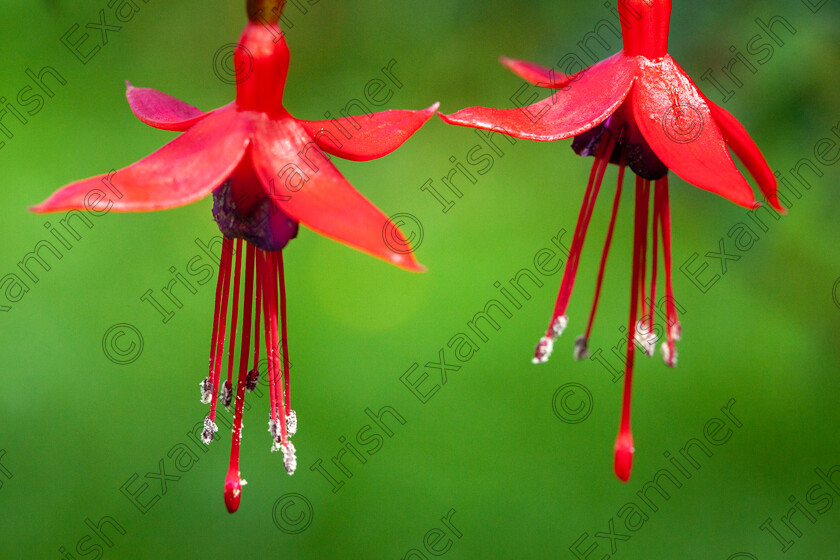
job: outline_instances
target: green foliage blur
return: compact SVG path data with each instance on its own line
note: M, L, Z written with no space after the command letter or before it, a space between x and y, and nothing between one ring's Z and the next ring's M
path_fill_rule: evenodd
M635 466L629 484L619 482L612 473L612 448L618 423L622 384L598 360L573 361L573 338L584 329L608 216L608 193L597 206L572 302L569 328L546 366L529 362L550 314L562 272L554 270L481 340L471 360L459 362L448 345L491 300L503 298L495 283L506 285L564 228L571 237L592 160L574 156L569 141L542 143L496 139L491 168L479 176L467 155L482 141L472 129L447 126L436 117L392 155L367 163L336 161L348 180L387 214L410 214L422 223L423 237L416 254L429 271L419 275L403 271L306 230L287 248L286 261L298 472L289 478L266 433L267 398L249 397L240 462L245 485L240 512L229 516L221 499L231 436L222 428L212 447L201 449L188 435L207 412L197 388L206 373L213 308L213 280L182 296L168 323L142 296L165 287L218 231L210 217L211 200L160 213L96 215L80 236L10 303L11 275L25 276L17 265L64 217L27 212L63 184L133 163L176 136L137 122L124 99L125 82L160 89L206 111L231 101L236 88L218 77L213 53L236 41L246 21L242 2L133 0L139 11L121 24L107 1L5 1L0 8L0 122L14 137L0 131L1 302L0 431L0 558L435 558L489 558L766 559L835 557L840 541L840 494L814 472L839 465L840 251L838 237L840 6L824 0L674 2L669 50L709 98L739 117L773 167L786 178L802 158L828 161L800 171L809 183L780 221L763 214L764 230L740 207L672 178L676 300L684 308L678 368L639 355L634 390ZM525 3L465 0L443 2L288 0L286 29L293 58L284 102L298 118L321 119L359 98L390 62L402 85L379 109L420 109L439 101L445 114L470 105L506 107L537 92L497 63L500 54L552 66L567 55L602 58L620 49L620 40L601 29L608 48L585 38L601 21L619 22L603 3L537 0ZM591 346L611 357L627 321L633 190L627 187ZM125 323L142 332L143 352L133 364L117 365L102 350L106 330ZM19 92L46 66L61 74L37 112L16 119ZM643 488L677 460L694 438L710 451L690 451L699 466L673 483L659 479L668 496ZM458 199L440 181L458 164L471 166L476 182L457 176ZM87 33L83 62L60 41L69 31L71 44ZM454 203L447 212L422 186L429 180ZM362 452L363 462L344 450L345 475L332 462L347 442ZM739 223L751 226L758 238L735 247ZM725 275L715 257L721 244L739 260L728 260ZM678 268L697 255L689 270L709 264L693 281ZM421 380L424 405L400 379ZM441 352L450 366L444 385L435 367ZM716 417L725 422L718 445L709 444ZM731 97L700 77L709 69ZM385 429L377 427L366 412L384 411ZM121 29L100 34L100 14ZM366 425L379 439L358 442ZM609 170L604 193L611 192L616 170ZM779 15L768 34L759 25Z

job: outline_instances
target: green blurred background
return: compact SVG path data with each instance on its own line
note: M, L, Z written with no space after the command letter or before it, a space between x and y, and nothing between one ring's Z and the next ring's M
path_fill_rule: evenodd
M738 222L751 223L744 209L673 179L674 266L697 254L710 265L702 280L721 274L716 260L703 257L724 238L727 250L740 256L705 294L683 274L675 273L676 298L685 309L679 366L671 371L658 359L638 359L634 402L635 467L628 485L612 474L612 449L619 414L620 386L598 362L571 359L572 343L586 322L608 206L599 204L570 309L571 324L547 366L531 366L532 350L550 314L561 273L556 273L460 367L425 405L399 379L412 365L454 359L447 343L517 273L563 228L572 231L591 162L574 156L569 143L496 142L505 154L474 184L461 180L463 195L447 213L421 186L430 178L437 184L480 141L471 129L446 126L435 118L394 154L370 163L337 162L349 180L387 214L410 213L423 225L423 240L416 254L429 272L412 275L305 230L286 252L299 468L288 477L265 432L266 400L251 397L242 446L242 474L247 480L239 513L229 516L221 499L230 439L224 428L206 454L186 434L207 414L196 387L206 374L214 283L199 288L167 324L141 297L149 288L157 292L200 251L194 242L217 235L208 200L167 212L92 217L93 226L16 302L1 314L3 403L0 409L0 555L4 558L180 558L185 557L432 558L425 544L451 558L574 558L596 544L588 557L719 559L836 558L840 537L840 492L826 494L815 470L840 465L838 328L840 324L837 165L824 164L782 221L772 221L752 248L738 253L727 234ZM242 2L135 2L140 10L84 65L59 40L75 23L91 35L90 46L102 37L88 22L116 23L109 2L6 1L2 5L0 95L13 102L31 70L54 67L67 81L24 126L8 113L1 120L14 135L0 151L3 214L0 277L19 272L17 262L50 234L45 224L61 219L26 212L64 183L130 164L175 136L138 123L126 105L123 82L158 88L206 110L230 102L235 90L214 75L213 53L237 39L245 21ZM336 113L392 60L404 85L382 109L423 108L438 100L444 113L475 104L504 107L523 82L497 63L501 54L551 65L567 53L582 54L578 42L602 20L618 21L601 3L537 0L526 3L460 0L437 3L308 0L287 6L292 63L285 99L291 113L310 120ZM837 98L840 8L833 1L675 2L669 51L714 102L723 98L699 77L710 68L734 93L725 106L743 122L770 162L783 175L840 126ZM731 399L740 427L674 490L667 501L651 491L655 512L636 495L692 437L703 439L704 427ZM632 200L626 195L592 344L609 353L626 321ZM344 460L353 473L338 492L310 466L330 459L370 421L363 411L397 410L406 424L387 419L393 433L363 465L350 456ZM143 355L128 365L115 364L103 353L103 335L117 324L130 324L143 335ZM773 55L748 53L747 43L762 31L755 20L779 15L797 31L774 24ZM736 67L743 85L735 87L719 70L740 52L757 71ZM126 484L146 502L160 496L144 515L119 490ZM184 445L199 459L185 473L173 464ZM802 536L785 527L791 497L806 510L790 518ZM102 541L84 522L113 519ZM162 460L168 477L165 495L156 477ZM437 370L430 368L424 392L440 381ZM648 517L630 520L632 502ZM763 525L769 518L788 548ZM612 53L621 43L606 33ZM609 52L591 42L598 59Z

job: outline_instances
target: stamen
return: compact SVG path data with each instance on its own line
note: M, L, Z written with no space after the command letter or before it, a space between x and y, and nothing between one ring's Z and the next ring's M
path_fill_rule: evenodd
M654 199L651 235L652 239L651 272L650 293L648 302L647 325L652 333L654 329L654 324L656 300L656 290L657 286L659 249L658 244L659 237L657 234L659 230L659 223L661 219L661 205L657 203L656 189L654 189Z
M599 193L605 171L609 161L609 156L612 152L616 141L616 137L607 131L606 142L602 144L603 150L595 158L583 204L580 211L578 221L569 256L555 309L553 321L565 313L573 289L577 268L596 200Z
M211 338L211 343L209 365L209 371L207 381L209 385L209 389L205 390L202 385L202 403L209 404L213 394L212 387L212 381L214 368L215 364L217 340L220 320L219 319L219 312L221 308L221 303L224 291L224 277L225 245L223 240L222 254L220 256L219 272L218 273L215 299L214 314ZM208 395L205 403L205 391Z
M645 322L646 308L646 283L647 261L648 233L648 227L650 212L650 181L645 179L642 182L642 197L644 201L640 216L642 229L640 232L641 239L640 240L641 245L640 248L640 291L639 302L641 313L641 319ZM645 331L644 335L649 334Z
M271 343L269 319L269 299L266 293L266 255L264 251L258 249L257 256L257 272L259 288L259 292L262 303L266 349L267 353L268 389L270 404L270 420L275 422L276 418L275 410L276 406L273 388L275 381L275 375L274 366L271 356Z
M262 295L261 277L259 274L259 251L255 255L258 271L255 289L256 295L254 329L253 358L253 367L249 374L248 381L246 387L249 392L255 390L258 384L260 375L259 366L260 331L261 327Z
M668 175L655 182L655 203L659 208L661 233L662 237L663 259L665 275L666 307L666 331L667 341L663 344L668 346L666 351L663 347L662 354L665 363L670 367L676 367L677 353L674 342L681 339L681 328L679 322L673 292L672 277L671 219L670 215Z
M278 280L279 278L280 315L282 354L284 377L285 408L284 415L288 418L291 412L290 397L290 367L288 345L288 340L286 314L286 296L284 272L284 264L282 250L276 254Z
M262 266L261 274L265 328L265 341L269 375L269 390L271 405L270 418L273 424L269 424L274 440L274 445L286 443L285 415L280 411L280 407L284 405L280 367L277 349L279 345L278 324L278 300L275 253L271 252L260 251L261 256L259 261Z
M280 430L280 443L287 444L287 438L285 404L285 386L280 374L280 350L281 346L279 328L279 292L278 288L279 278L278 274L280 267L278 261L282 252L267 252L269 271L271 275L270 307L272 320L271 325L271 337L272 359L275 365L275 384L274 388L275 396L276 416Z
M578 265L590 221L608 163L616 143L616 136L606 130L605 140L600 143L591 172L577 221L572 243L555 305L554 311L545 336L541 339L536 348L533 363L545 363L549 358L553 350L553 341L560 336L568 323L568 319L565 314L572 293Z
M228 348L228 363L227 380L224 386L223 392L220 396L225 407L229 410L233 392L232 386L234 357L236 338L240 288L240 275L242 256L242 239L236 239L236 253L233 277L234 277L232 299L232 308L230 326L230 334Z
M212 381L212 390L211 409L209 417L211 421L215 421L217 402L217 396L219 392L220 375L222 362L228 302L228 295L230 288L231 271L233 247L233 239L224 237L219 272L219 279L217 286L216 311L214 315L214 328L211 352L210 371L210 377Z
M615 197L613 203L610 221L601 258L594 297L585 333L582 337L579 337L575 347L574 355L577 360L585 359L589 357L588 346L588 340L590 337L599 301L605 273L605 269L615 228L622 190L624 176L625 172L624 155L622 154L620 163Z

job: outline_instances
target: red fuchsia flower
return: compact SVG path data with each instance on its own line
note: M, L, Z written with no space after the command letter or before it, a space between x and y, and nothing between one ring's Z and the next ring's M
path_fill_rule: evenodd
M667 340L660 346L664 360L672 368L677 362L675 343L682 335L672 290L671 231L668 176L669 169L690 184L718 194L744 207L756 207L752 190L735 165L726 147L740 158L772 206L783 211L776 193L776 179L754 142L734 117L702 95L684 70L666 53L671 9L671 0L618 0L618 9L623 28L623 50L577 74L565 76L533 63L503 58L501 62L521 77L539 86L556 89L549 98L519 109L468 108L442 117L447 123L495 131L523 139L549 141L574 137L572 147L578 155L595 157L556 303L546 334L537 345L533 363L547 362L556 340L568 325L566 313L588 227L608 163L618 165L618 182L596 284L594 300L584 334L575 341L574 355L578 360L588 356L588 346L617 215L626 166L636 174L634 237L630 311L621 421L615 448L614 469L622 481L629 480L634 449L630 423L630 406L635 344L652 356L658 337L653 330L660 240L662 245L665 286L665 331ZM646 281L650 227L650 284L646 294Z
M290 55L278 23L285 2L248 0L249 21L235 50L235 68L252 68L252 74L238 82L235 102L206 113L157 90L128 86L127 97L132 110L141 121L159 129L185 132L156 152L122 170L66 185L33 210L41 213L85 208L87 194L98 190L104 183L117 195L111 209L124 212L161 210L195 202L212 192L214 201L213 216L224 236L216 293L208 376L201 384L201 401L211 405L202 438L209 445L218 429L215 422L218 399L229 408L236 391L231 456L224 492L226 507L232 514L238 507L243 484L238 467L245 390L253 391L258 383L261 327L267 357L270 401L269 430L273 439L273 451L283 450L285 468L291 475L296 467L295 447L288 439L296 432L297 419L291 407L283 249L297 234L300 223L319 233L411 271L422 271L408 244L397 253L384 242L383 229L399 240L400 231L374 206L349 184L324 153L362 162L384 156L399 147L435 113L437 104L423 111L392 110L366 116L323 121L296 120L283 106L282 99ZM244 290L238 377L234 387L233 372L241 289ZM231 310L227 354L227 381L220 383L229 306ZM245 265L242 283L243 243Z

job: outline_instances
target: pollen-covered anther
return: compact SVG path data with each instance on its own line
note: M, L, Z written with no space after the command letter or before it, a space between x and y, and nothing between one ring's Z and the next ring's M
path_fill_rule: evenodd
M206 417L204 421L204 429L202 433L202 440L207 446L213 441L215 434L218 430L217 425L209 418L211 417Z
M278 425L273 419L269 419L268 424L268 430L272 437L272 439L276 441L279 437Z
M671 325L670 330L670 334L671 338L675 341L680 341L682 331L681 326L678 322Z
M259 380L259 370L255 367L247 373L245 386L247 391L251 392L255 390L258 384Z
M658 338L652 327L641 321L636 322L635 336L635 341L642 349L647 356L652 357L655 353L655 348Z
M206 404L210 404L212 399L213 388L212 384L212 380L208 377L200 382L200 399L201 403Z
M583 335L578 337L575 341L573 352L574 359L579 361L585 359L589 358L588 339Z
M293 475L297 467L296 451L294 445L290 442L288 442L284 445L282 445L282 449L284 458L284 466L286 470L289 475Z
M550 330L551 337L556 338L562 335L568 324L568 317L564 315L557 318L552 324Z
M536 347L534 356L532 360L532 364L537 364L546 363L549 359L553 351L554 341L552 337L542 337Z
M231 382L227 379L220 389L219 394L219 398L225 408L229 410L232 400L233 395L232 386Z
M662 357L664 362L670 367L675 367L677 364L678 353L675 346L672 354L669 342L664 342L660 348Z
M297 430L297 418L295 410L290 410L290 414L286 416L287 434L289 438L295 435Z

